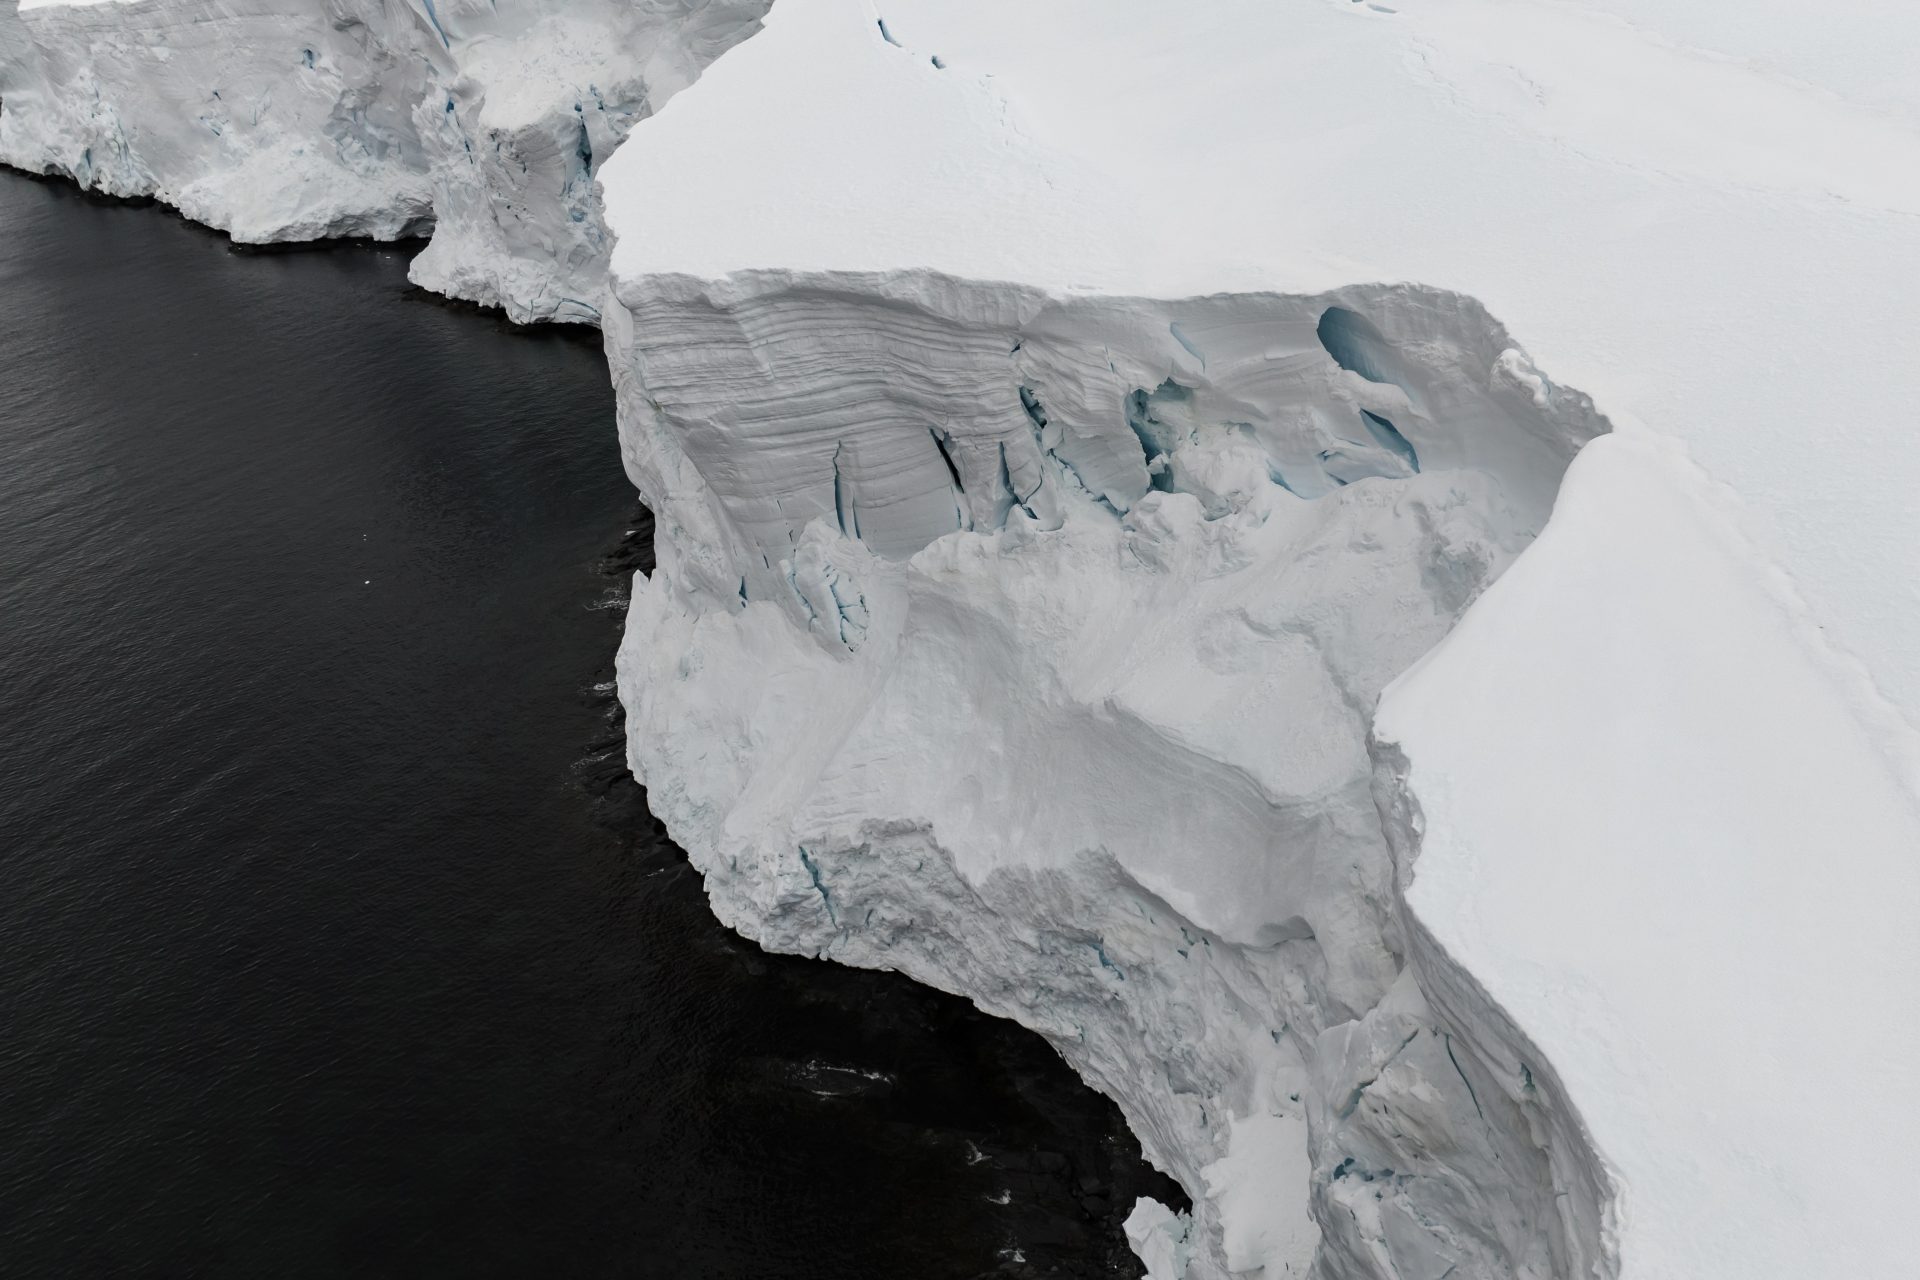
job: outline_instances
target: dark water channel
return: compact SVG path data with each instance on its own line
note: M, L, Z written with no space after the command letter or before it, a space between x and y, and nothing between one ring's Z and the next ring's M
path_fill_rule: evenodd
M1162 1193L1117 1118L1035 1037L898 978L759 953L710 918L697 878L652 823L622 763L611 678L626 568L645 555L644 522L618 464L605 368L595 335L523 331L410 290L401 249L246 254L158 209L113 205L0 171L0 1272L10 1276L604 1275L783 1278L1132 1274L1117 1225L1140 1190Z

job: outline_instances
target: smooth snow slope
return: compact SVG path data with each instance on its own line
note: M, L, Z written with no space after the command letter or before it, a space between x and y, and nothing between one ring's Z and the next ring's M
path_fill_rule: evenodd
M631 128L729 46L752 32L767 0L545 0L501 6L489 0L348 0L324 6L278 0L118 0L114 3L62 3L5 2L8 50L0 61L0 162L57 174L110 194L156 197L243 242L272 242L354 234L386 239L432 231L432 243L412 264L413 280L438 292L502 307L516 320L595 321L608 251L592 175Z
M1441 646L1383 699L1377 731L1402 744L1425 827L1410 903L1444 948L1488 985L1556 1065L1622 1181L1625 1274L1653 1276L1881 1276L1912 1270L1907 1221L1914 1183L1896 1154L1920 1139L1920 1113L1905 1100L1920 1039L1913 1022L1920 941L1908 920L1920 894L1920 831L1909 793L1860 730L1830 672L1805 649L1797 620L1753 570L1753 547L1655 441L1618 439L1581 456L1546 533Z
M1897 1154L1919 1137L1902 1082L1920 978L1895 914L1915 902L1915 715L1920 712L1920 451L1908 442L1920 320L1920 20L1905 6L1562 4L1525 0L1062 3L782 0L763 33L718 63L601 173L615 249L608 331L630 471L663 514L662 572L638 587L622 669L637 769L729 919L771 944L904 968L1048 1030L1197 1196L1195 1230L1143 1209L1138 1245L1163 1271L1421 1275L1804 1276L1909 1270ZM1599 429L1572 385L1616 426L1569 471L1546 535L1432 659L1392 685L1370 743L1372 700L1539 529L1568 448ZM1362 493L1412 524L1372 517L1324 542L1266 530L1351 516ZM1377 817L1341 798L1369 770ZM1375 562L1428 568L1387 588ZM1416 492L1439 480L1453 525Z

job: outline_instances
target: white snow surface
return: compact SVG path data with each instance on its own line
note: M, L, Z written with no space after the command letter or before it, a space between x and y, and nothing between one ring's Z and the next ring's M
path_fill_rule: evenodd
M1920 455L1908 427L1920 395L1920 14L1894 3L1657 6L1644 0L1219 0L1215 3L782 0L756 35L670 104L600 175L615 246L606 330L629 469L660 517L661 570L637 585L621 667L635 769L728 920L769 945L906 970L1045 1030L1196 1198L1193 1222L1142 1205L1127 1231L1155 1275L1790 1277L1910 1271L1904 1201L1920 966L1899 917L1914 905L1920 687Z
M1410 905L1457 962L1482 978L1555 1066L1622 1183L1622 1273L1649 1276L1878 1276L1910 1271L1907 1213L1915 1183L1893 1165L1920 1137L1920 1110L1905 1101L1920 1040L1913 1017L1920 939L1907 920L1920 895L1920 828L1908 789L1860 729L1829 667L1808 651L1800 619L1756 573L1750 541L1666 441L1615 437L1592 444L1575 464L1547 532L1439 646L1383 698L1376 729L1406 750L1425 829Z

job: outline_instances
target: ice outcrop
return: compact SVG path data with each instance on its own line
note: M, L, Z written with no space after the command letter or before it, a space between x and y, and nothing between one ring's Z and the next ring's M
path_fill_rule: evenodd
M158 197L193 219L252 243L358 235L382 240L432 232L432 242L411 266L416 283L454 297L502 307L516 320L594 321L609 249L593 175L627 133L729 46L753 32L768 0L557 0L501 6L486 0L334 0L318 5L262 0L112 0L76 4L5 0L8 50L0 67L0 162L64 176L110 195Z
M1438 951L1421 948L1401 910L1394 849L1376 806L1368 727L1379 690L1432 646L1543 525L1567 461L1604 425L1581 394L1551 385L1472 300L1417 288L1356 288L1329 295L1071 299L917 272L875 277L769 272L619 286L606 324L626 461L662 529L657 573L636 583L620 668L634 764L658 813L705 874L717 913L767 946L904 971L1043 1031L1089 1080L1118 1099L1151 1153L1195 1193L1198 1223L1136 1217L1143 1257L1179 1258L1196 1278L1257 1269L1345 1276L1601 1274L1606 1184L1545 1064L1525 1088L1501 1067L1539 1055Z

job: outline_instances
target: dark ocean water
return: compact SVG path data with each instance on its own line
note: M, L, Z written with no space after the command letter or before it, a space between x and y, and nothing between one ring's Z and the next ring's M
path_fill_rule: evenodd
M107 204L0 171L0 1274L36 1275L870 1277L1130 1274L1117 1225L1140 1190L1165 1195L1117 1119L1038 1039L898 978L762 954L712 921L695 875L654 826L621 762L611 680L625 567L644 557L644 521L618 465L605 367L593 334L528 333L409 290L400 249L246 254L160 210Z

